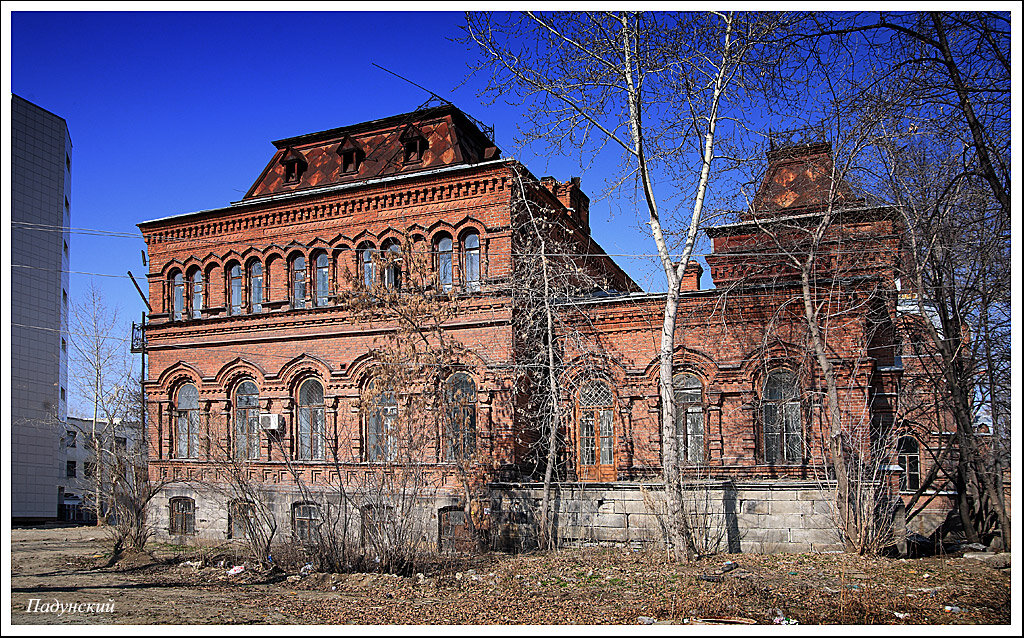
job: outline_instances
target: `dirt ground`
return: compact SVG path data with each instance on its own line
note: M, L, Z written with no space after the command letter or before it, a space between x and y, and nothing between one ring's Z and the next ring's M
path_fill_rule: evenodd
M13 624L628 624L717 622L831 624L1010 624L1010 573L977 560L957 557L902 559L865 558L835 554L723 555L684 565L668 564L660 553L617 548L569 549L556 554L485 555L450 564L445 571L404 577L376 574L283 574L267 579L248 570L236 575L226 574L229 566L181 561L204 556L183 554L171 546L156 545L152 554L97 569L107 548L104 531L90 527L12 529L11 611ZM59 611L55 601L67 607L74 603L114 604L111 612ZM32 606L50 606L51 611L27 611Z

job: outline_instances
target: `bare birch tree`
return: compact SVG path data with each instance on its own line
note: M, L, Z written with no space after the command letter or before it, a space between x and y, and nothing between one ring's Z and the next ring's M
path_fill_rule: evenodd
M672 366L681 277L694 248L719 156L715 153L720 129L750 67L755 52L773 30L779 16L765 14L703 13L662 14L634 12L525 13L516 15L484 13L467 15L466 34L479 47L483 61L477 68L491 74L490 93L508 98L511 89L527 104L525 138L545 140L552 149L573 154L608 148L623 155L625 168L619 181L638 192L668 289L659 346L663 466L669 528L668 543L677 559L694 555L683 514L681 477L674 433L675 413ZM688 212L666 205L657 177L676 170L680 164L690 169L675 186ZM677 218L681 222L676 230L670 223Z

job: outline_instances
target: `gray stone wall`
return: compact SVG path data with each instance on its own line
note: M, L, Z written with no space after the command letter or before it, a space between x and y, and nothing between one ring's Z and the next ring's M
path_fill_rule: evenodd
M702 553L722 552L789 553L842 550L833 520L830 491L812 482L771 482L734 484L730 482L708 481L687 490L685 501L692 528L701 530ZM616 544L640 546L659 543L663 540L664 496L661 485L615 484L558 484L552 496L559 537L563 544ZM150 515L158 539L170 539L170 499L179 495L191 498L196 502L195 521L196 533L189 540L223 541L229 537L228 505L230 496L211 486L177 484L166 488L152 501ZM537 522L543 492L538 485L497 485L492 490L489 506L482 512L488 516L496 547L512 548L518 543L528 546ZM460 504L457 495L439 493L420 497L408 509L426 546L437 547L439 510ZM291 540L293 504L305 500L298 491L283 488L266 492L266 499L279 525L278 541ZM359 514L353 509L350 513L349 535L358 541ZM315 500L326 502L330 495L318 495ZM352 503L361 503L359 496L353 496Z
M709 481L687 490L684 500L692 528L701 531L702 552L753 552L757 553L834 551L842 548L833 518L830 492L813 482L773 482L734 484L727 482ZM562 543L643 544L660 542L663 538L664 490L658 485L617 484L597 485L563 485L557 487L553 499L559 536ZM503 486L497 491L505 495L505 502L531 503L539 511L542 493L538 486Z

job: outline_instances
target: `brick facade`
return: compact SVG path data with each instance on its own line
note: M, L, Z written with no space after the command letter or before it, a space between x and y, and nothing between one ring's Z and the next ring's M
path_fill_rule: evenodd
M441 330L464 354L450 366L471 380L476 472L507 500L530 495L538 470L528 447L538 436L514 390L516 341L513 275L517 232L512 211L525 168L505 158L480 128L454 107L436 108L274 142L277 151L243 199L229 206L140 223L149 251L150 314L147 327L150 471L154 479L178 479L156 503L161 513L174 497L197 498L197 532L222 539L228 528L224 498L197 487L218 482L215 450L236 454L249 438L238 426L245 394L253 388L251 414L282 415L282 430L256 430L245 472L281 495L283 517L295 482L316 486L374 472L382 448L367 386L382 363L371 354L402 329L400 316L353 314L345 299L396 285L391 278L412 276L379 260L392 244L402 260L423 256L434 275L426 289L457 299L458 313L445 318ZM844 185L830 193L828 147L818 146L769 155L769 168L752 210L741 214L739 223L709 229L715 253L707 258L716 289L699 290L700 266L692 264L684 278L675 357L680 381L690 383L682 440L694 479L718 481L718 514L742 514L751 539L767 539L765 529L785 527L783 549L831 547L826 512L806 498L807 512L792 507L808 489L827 494L823 384L811 357L798 277L785 258L804 253L825 201L841 205L844 211L818 244L821 252L813 280L839 381L843 421L867 454L871 428L892 423L901 372L895 340L897 235L890 211L856 201ZM576 339L565 348L564 403L570 413L560 453L560 482L584 495L576 511L589 511L592 491L605 484L624 504L593 509L603 540L635 540L625 521L640 506L639 485L658 478L661 465L657 348L665 295L644 293L590 238L589 201L576 178L563 182L545 177L525 195L559 218L565 240L581 254L580 266L612 292L572 300ZM417 447L417 463L431 475L434 489L424 508L457 505L462 489L444 432L426 431ZM728 504L725 494L784 494L767 506ZM310 379L322 388L312 412L298 396ZM196 439L182 440L182 418ZM317 436L322 437L318 454L306 449ZM166 532L175 525L163 515Z

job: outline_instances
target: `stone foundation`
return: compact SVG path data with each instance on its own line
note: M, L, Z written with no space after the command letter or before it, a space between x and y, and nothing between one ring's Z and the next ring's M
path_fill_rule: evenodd
M842 549L833 518L831 493L812 482L766 482L734 484L730 482L709 481L688 489L684 500L692 528L701 530L702 552L750 552L757 553L834 551ZM561 484L554 489L552 499L560 542L570 544L589 543L637 545L662 542L663 536L664 491L661 485L615 484ZM503 485L495 487L495 495L501 495L502 510L540 510L542 495L540 485Z
M692 528L701 530L701 552L748 552L759 553L832 551L841 549L833 518L830 492L810 482L741 483L710 481L689 488L684 499ZM628 483L588 484L562 484L553 487L552 501L559 538L563 544L618 544L640 546L660 543L663 538L664 491L660 485ZM536 484L501 484L492 486L490 497L474 508L479 527L490 529L493 546L509 549L531 546L542 501L542 488ZM228 496L213 487L181 485L166 488L152 501L150 514L158 539L180 538L170 534L170 500L175 497L189 497L195 501L195 534L189 538L214 541L229 539ZM441 511L462 506L457 494L444 492L418 497L405 505L423 542L436 549ZM267 490L265 499L278 524L280 542L291 540L293 504L307 500L296 490L282 487ZM360 538L360 511L350 504L350 510L330 519L348 521L347 534L354 539ZM337 502L337 495L320 495L314 500ZM351 504L364 502L357 496L352 497Z

